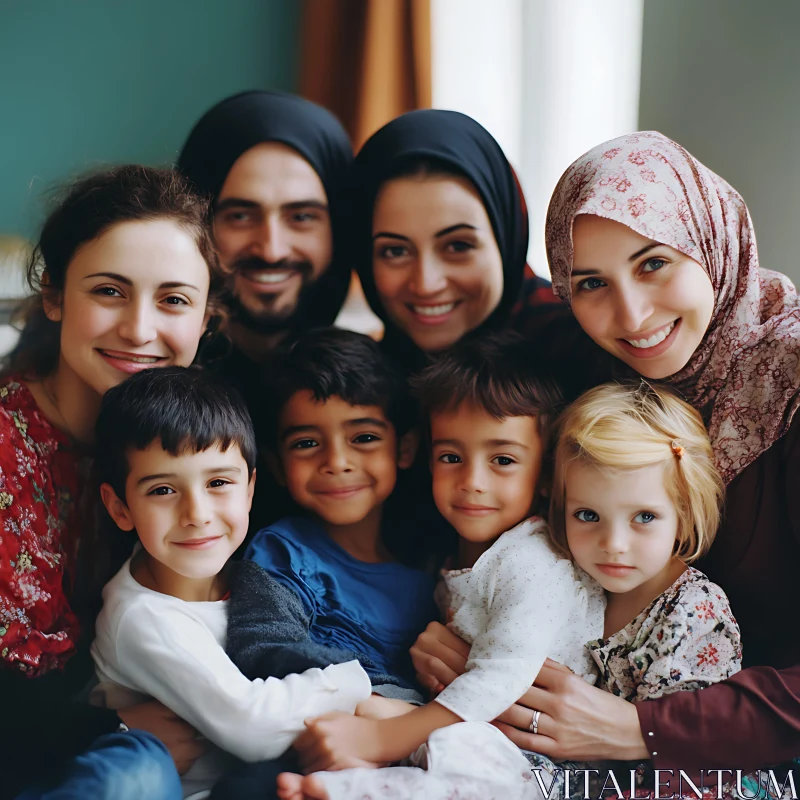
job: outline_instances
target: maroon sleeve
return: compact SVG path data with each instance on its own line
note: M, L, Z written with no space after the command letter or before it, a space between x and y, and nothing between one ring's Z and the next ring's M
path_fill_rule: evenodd
M800 665L778 671L769 667L753 667L740 672L726 681L695 692L681 692L655 700L638 703L636 707L643 736L656 768L692 771L700 769L740 769L748 771L789 760L800 755Z
M779 670L769 666L756 666L745 669L726 681L695 692L684 692L637 704L640 727L656 768L677 770L718 769L735 769L750 770L768 767L800 756L800 662ZM794 541L800 541L800 413L780 446L782 464L779 473L785 483L784 501L789 512L781 516L791 528ZM795 637L796 608L773 609L785 636ZM748 646L744 635L745 653Z

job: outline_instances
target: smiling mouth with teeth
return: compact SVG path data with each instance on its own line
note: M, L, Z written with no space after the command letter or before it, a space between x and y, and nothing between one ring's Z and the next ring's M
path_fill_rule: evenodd
M152 364L156 363L161 360L161 357L151 356L136 356L131 354L114 352L112 351L100 350L100 352L108 358L135 363Z
M258 272L254 271L246 273L245 277L249 280L255 283L266 285L282 283L290 278L295 274L293 271L271 272Z
M426 317L433 317L445 315L454 309L458 303L454 302L450 302L437 305L425 306L410 305L411 310L416 314Z
M675 327L678 321L679 320L674 320L674 321L664 328L663 328L648 339L633 340L627 339L624 340L633 347L637 349L645 349L654 347L666 339Z

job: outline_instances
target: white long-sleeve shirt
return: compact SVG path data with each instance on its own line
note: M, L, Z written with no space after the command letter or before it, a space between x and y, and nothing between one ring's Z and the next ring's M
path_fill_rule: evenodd
M547 657L559 662L591 681L596 678L596 666L585 643L603 636L605 599L602 587L568 559L555 553L547 538L547 522L532 517L505 533L479 558L471 569L444 572L448 627L471 646L465 673L457 678L437 696L436 701L466 721L491 721L519 699L531 685Z
M144 588L131 576L129 560L103 590L104 605L97 621L96 638L91 648L101 684L109 682L160 701L220 748L246 761L270 760L281 755L304 728L303 720L332 711L353 712L357 704L371 695L371 681L357 660L285 677L250 680L243 676L224 651L227 622L227 601L207 602L188 602Z

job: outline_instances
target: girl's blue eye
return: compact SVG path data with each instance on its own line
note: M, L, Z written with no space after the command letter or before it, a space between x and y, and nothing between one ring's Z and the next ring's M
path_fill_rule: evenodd
M212 488L219 488L226 485L229 485L229 481L222 479L214 479L208 484Z
M578 291L593 291L606 285L601 279L594 277L590 277L583 280L578 283Z
M652 272L656 271L660 269L667 263L665 259L655 258L648 259L642 266L642 272Z
M636 515L633 521L637 523L643 524L647 524L651 522L656 519L656 515L651 512L643 511Z
M574 513L574 517L580 521L585 522L598 522L600 518L598 514L594 511L589 509L580 510Z
M186 305L187 301L183 298L178 296L170 296L165 299L165 302L169 305L175 306L180 305Z
M452 464L461 463L460 457L454 454L450 453L445 453L440 456L438 460L443 463L448 464Z
M505 456L498 456L493 460L500 466L507 466L516 463L512 458Z

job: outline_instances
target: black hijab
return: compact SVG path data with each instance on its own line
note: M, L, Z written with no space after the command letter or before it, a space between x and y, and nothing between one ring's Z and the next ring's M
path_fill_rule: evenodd
M177 169L192 181L200 192L211 197L214 204L233 165L242 154L256 145L267 142L282 143L296 150L319 175L327 196L333 236L333 258L328 268L303 296L302 303L287 324L296 333L313 326L331 324L337 316L347 294L351 271L344 249L347 226L347 188L352 160L352 146L342 125L327 109L295 95L269 91L248 91L225 99L208 111L193 128L178 158Z
M375 200L382 183L418 161L430 160L454 169L470 180L480 195L490 220L502 259L504 280L502 297L497 307L477 330L500 328L508 322L512 310L519 298L524 278L528 238L528 219L521 191L514 172L496 140L477 121L459 112L427 109L406 113L384 126L366 142L354 161L352 182L353 188L352 230L353 264L357 270L369 305L385 324L384 346L396 362L410 371L424 364L425 356L407 335L388 317L375 288L372 263L372 223Z

